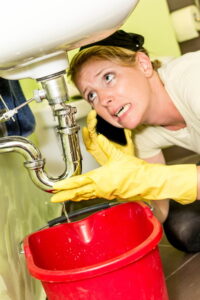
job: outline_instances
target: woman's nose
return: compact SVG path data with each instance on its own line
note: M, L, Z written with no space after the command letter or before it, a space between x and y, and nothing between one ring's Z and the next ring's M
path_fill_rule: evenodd
M113 102L114 98L113 100L113 95L106 93L102 93L102 96L101 94L100 99L101 105L106 106L108 106Z

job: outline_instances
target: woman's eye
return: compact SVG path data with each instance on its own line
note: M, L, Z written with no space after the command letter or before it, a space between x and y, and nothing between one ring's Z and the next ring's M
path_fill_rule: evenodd
M94 101L96 97L96 93L95 92L91 92L89 93L88 94L87 99L89 102L93 102Z
M114 74L110 73L106 74L105 73L104 77L107 83L108 83L113 80L114 76Z

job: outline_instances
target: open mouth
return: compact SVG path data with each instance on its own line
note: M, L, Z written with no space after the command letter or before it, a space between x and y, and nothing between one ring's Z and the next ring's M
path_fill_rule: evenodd
M114 114L116 117L121 117L127 110L128 112L129 107L130 109L130 104L127 104L123 106Z

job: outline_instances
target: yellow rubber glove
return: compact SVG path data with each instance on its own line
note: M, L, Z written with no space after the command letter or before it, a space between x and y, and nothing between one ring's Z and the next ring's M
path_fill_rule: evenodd
M87 150L96 160L100 165L104 165L108 162L108 158L102 150L98 143L98 138L97 140L98 135L96 131L97 120L96 116L96 112L95 110L91 110L88 115L87 118L87 127L82 128L82 134L84 143ZM124 128L127 144L123 146L114 142L111 142L115 147L119 149L124 153L130 155L134 155L134 147L133 142L131 136L132 133L131 130L125 129Z
M93 199L94 198L104 198L110 200L117 198L125 201L142 200L157 200L169 198L173 199L183 204L191 203L196 200L197 194L197 170L196 165L180 165L168 166L160 164L151 164L135 157L124 154L113 146L102 134L97 137L98 143L108 160L109 161L105 165L89 172L78 176L72 177L56 183L53 188L56 193L51 199L52 202L61 202L69 200L76 201Z

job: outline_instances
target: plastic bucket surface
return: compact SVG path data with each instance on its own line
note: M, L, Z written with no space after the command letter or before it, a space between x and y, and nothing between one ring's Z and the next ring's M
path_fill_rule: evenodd
M147 206L136 202L121 204L93 214L83 220L71 223L67 223L33 233L26 237L24 241L24 247L27 265L31 275L41 281L49 300L124 300L134 299L137 300L168 300L167 290L158 248L158 244L162 236L162 229L160 224Z

